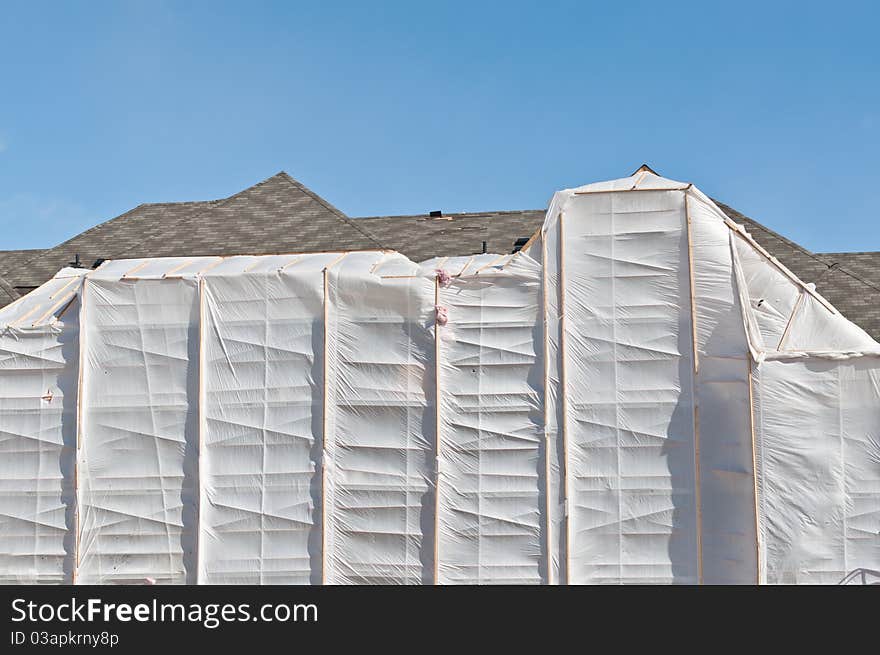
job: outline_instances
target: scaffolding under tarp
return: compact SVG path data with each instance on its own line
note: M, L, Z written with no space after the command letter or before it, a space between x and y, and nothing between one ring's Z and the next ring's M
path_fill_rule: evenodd
M0 312L0 581L11 583L345 584L350 583L837 583L880 568L880 346L762 248L695 187L659 177L644 167L632 177L556 192L541 230L517 254L440 258L418 264L389 251L108 261L95 270L69 269Z

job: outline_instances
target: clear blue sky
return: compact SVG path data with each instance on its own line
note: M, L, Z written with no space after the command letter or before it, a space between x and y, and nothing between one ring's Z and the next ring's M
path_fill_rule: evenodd
M0 249L50 246L143 202L206 199L226 196L284 169L350 215L543 208L555 189L624 176L646 161L667 178L686 180L814 250L880 250L880 185L877 177L880 142L880 11L876 3L732 2L312 2L3 2L0 34Z

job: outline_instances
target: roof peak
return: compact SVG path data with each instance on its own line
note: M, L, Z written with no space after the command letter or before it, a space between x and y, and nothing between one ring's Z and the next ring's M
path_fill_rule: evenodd
M646 172L650 173L659 177L662 177L647 164L644 163L630 175L630 177L639 173Z

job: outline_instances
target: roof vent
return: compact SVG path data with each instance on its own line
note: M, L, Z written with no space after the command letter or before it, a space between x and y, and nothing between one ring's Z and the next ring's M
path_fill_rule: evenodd
M441 210L432 210L434 211L430 211L429 216L432 218L441 218L443 215Z
M75 260L72 262L67 263L70 267L77 268L82 268L84 267L81 261L79 253L75 254Z
M528 237L522 237L524 238L519 238L515 241L513 250L510 252L515 253L520 251L528 242L530 238Z

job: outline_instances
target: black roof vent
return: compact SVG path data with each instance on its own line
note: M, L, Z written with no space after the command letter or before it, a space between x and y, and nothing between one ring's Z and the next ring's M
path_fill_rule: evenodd
M105 258L99 258L95 260L95 261L92 265L91 269L96 269L102 265L106 260Z
M75 254L75 259L73 262L69 262L68 265L74 268L82 268L84 267L81 261L79 253Z
M443 215L441 210L432 210L434 211L430 211L429 216L432 218L441 218Z
M524 238L519 238L515 241L513 250L510 252L515 253L521 250L523 246L527 244L530 238L531 237L522 237Z

